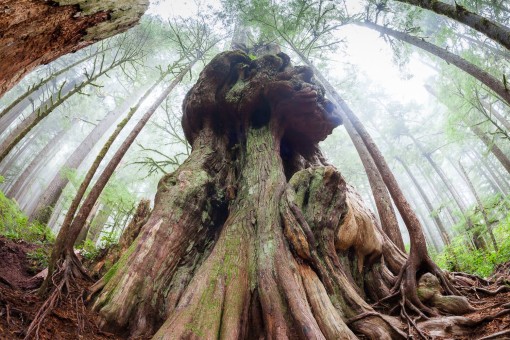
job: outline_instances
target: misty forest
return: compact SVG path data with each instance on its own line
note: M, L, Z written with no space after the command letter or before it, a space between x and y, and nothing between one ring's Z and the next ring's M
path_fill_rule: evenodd
M0 0L0 339L510 339L510 1L499 0Z

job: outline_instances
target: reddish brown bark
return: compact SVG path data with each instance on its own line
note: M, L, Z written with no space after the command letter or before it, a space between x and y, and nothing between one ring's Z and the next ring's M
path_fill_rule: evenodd
M357 194L345 182L336 169L326 165L317 145L340 121L334 106L324 98L324 91L313 83L311 70L306 67L292 67L286 54L268 55L253 60L239 51L219 54L206 68L184 101L183 131L194 148L188 160L160 183L154 210L137 239L119 261L91 290L99 294L94 305L107 329L128 332L133 336L153 335L157 339L182 338L258 338L355 339L354 333L371 338L404 338L393 318L380 315L365 300L367 295L380 298L386 296L395 278L385 266L382 257L400 268L406 260L380 228ZM369 280L364 291L365 274Z
M2 1L2 15L0 15L0 68L0 96L12 87L26 74L39 65L46 64L62 55L78 50L96 41L121 32L136 24L148 5L148 1L141 0L125 1L119 1L120 6L116 8L113 4L91 6L86 0L66 1L17 0ZM96 32L88 30L108 22L112 24L109 29L102 25L102 32ZM127 17L123 18L119 8L126 9L126 5L135 10L129 10L124 12ZM59 5L59 2L71 4L63 6Z
M183 129L192 149L190 157L173 173L165 176L160 182L153 212L134 242L111 270L92 287L93 307L99 314L104 328L135 337L150 337L154 339L209 338L242 339L354 339L358 336L374 339L405 339L396 318L376 312L369 302L389 297L391 286L402 281L392 274L385 263L416 277L415 267L428 259L419 258L407 263L405 257L388 238L360 198L334 167L326 165L317 145L341 122L337 110L324 96L324 90L312 80L313 73L309 67L292 67L286 54L266 55L253 60L246 54L237 51L220 53L206 67L186 97L183 107Z

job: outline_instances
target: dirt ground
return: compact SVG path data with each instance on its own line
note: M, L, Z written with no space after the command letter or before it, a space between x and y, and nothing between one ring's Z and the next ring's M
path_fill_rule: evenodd
M31 321L44 301L37 295L35 289L40 285L40 280L33 278L35 273L41 270L27 255L37 250L40 246L26 243L22 241L15 242L0 236L0 340L22 339ZM82 298L86 289L90 283L83 283L81 292L73 292L57 307L43 323L39 331L39 338L55 340L80 339L88 340L111 339L124 339L115 335L101 331L97 325L97 316L84 306ZM499 311L502 307L492 308L496 304L510 303L510 292L505 292L492 296L488 296L482 293L470 293L469 300L479 310L466 316L476 320ZM490 339L510 339L510 313L482 325L472 330L469 336L456 339L479 339L494 333L509 331L508 333ZM497 268L498 276L510 278L510 262Z
M37 295L35 290L42 280L32 279L35 273L41 270L26 254L33 253L39 246L20 241L16 242L0 237L0 340L22 339L31 321L44 301ZM97 327L96 316L84 306L81 293L76 292L69 295L50 315L44 322L39 331L39 338L55 340L82 339L86 340L113 339L123 339L115 335L103 332Z

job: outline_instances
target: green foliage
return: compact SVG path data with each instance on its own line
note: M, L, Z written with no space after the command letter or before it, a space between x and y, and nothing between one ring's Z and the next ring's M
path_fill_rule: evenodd
M497 198L497 195L486 200L484 205L492 207L492 215L491 222L497 224L493 229L494 234L498 244L498 249L497 251L490 247L486 249L476 249L471 245L469 240L470 236L466 237L465 224L458 225L456 228L465 232L454 237L450 245L445 248L442 253L432 255L437 264L442 268L451 271L460 271L475 274L484 277L490 276L496 265L510 260L510 214L507 210L507 206L509 198L503 199L499 198L499 204L495 206L491 206ZM475 225L475 230L481 231L483 236L486 231L485 226L480 224ZM471 216L472 220L476 222L479 219L478 212L474 212ZM488 245L489 243L488 237L485 237Z
M51 248L49 247L40 247L35 250L35 251L27 253L27 257L30 261L31 265L31 269L35 272L36 272L42 268L44 268L48 267L48 262L50 257L51 251L50 253Z
M81 254L85 259L89 260L93 260L98 256L101 251L100 247L96 247L95 243L90 240L86 240L78 246L77 249L79 249Z
M15 201L8 198L0 190L0 235L13 239L22 239L28 242L52 242L54 239L54 235L48 227L36 221L32 222L29 221L27 216L22 213Z

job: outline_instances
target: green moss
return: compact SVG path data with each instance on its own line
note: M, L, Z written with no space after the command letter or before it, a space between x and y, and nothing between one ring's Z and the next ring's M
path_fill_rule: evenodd
M108 12L110 19L87 29L87 33L83 40L100 40L124 31L128 28L136 24L147 9L149 4L148 0L65 0L58 0L56 2L61 6L76 5L80 6L81 14L86 16L93 15L100 12Z
M128 260L130 256L134 251L136 248L136 242L133 242L131 245L125 252L121 257L108 271L104 276L104 281L106 285L113 277L117 272L118 268L125 268Z

